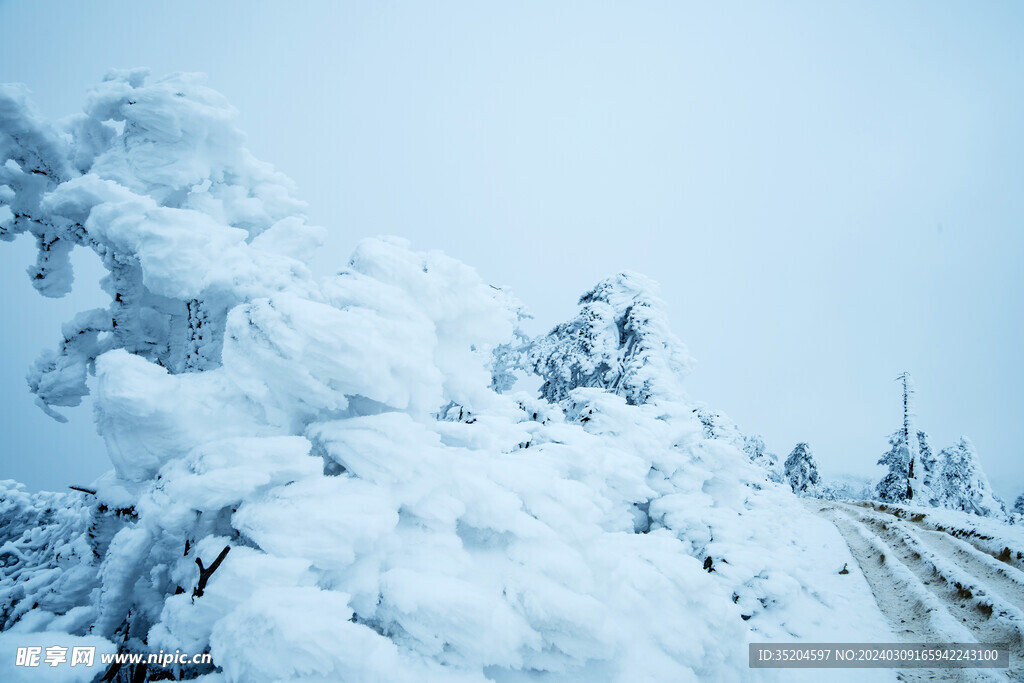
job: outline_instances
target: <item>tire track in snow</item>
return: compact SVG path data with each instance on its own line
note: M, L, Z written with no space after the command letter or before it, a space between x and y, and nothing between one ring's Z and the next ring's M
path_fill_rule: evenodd
M1024 573L994 558L989 554L978 550L974 546L948 534L932 530L923 529L919 533L919 537L936 552L955 559L961 566L980 578L1013 605L1024 612Z
M876 598L879 608L889 621L898 637L905 642L1011 642L1011 670L957 669L904 669L899 672L903 681L996 681L1019 680L1021 676L1021 632L1015 620L1004 617L993 621L978 607L978 603L965 598L964 581L976 588L981 583L965 570L941 559L902 529L889 533L860 509L842 504L817 501L817 507L841 532ZM1015 605L1008 605L1013 614L1020 612ZM955 588L959 578L961 589Z
M969 527L959 527L931 520L927 515L913 513L891 505L872 502L860 502L852 504L855 508L881 513L898 518L925 531L939 532L970 545L978 551L1024 573L1024 548L1017 547L1012 543L1008 545L1004 544L1003 539L997 539Z
M1011 581L1003 581L1003 592L999 591L987 577L992 574L990 568L981 563L973 565L947 550L945 544L927 545L920 537L921 531L893 517L846 507L843 512L868 525L898 553L902 561L913 570L920 580L938 595L945 594L948 610L969 626L981 642L1007 642L1012 651L1024 657L1024 612L1015 603L1024 601L1021 588ZM935 552L936 545L941 547L943 551Z

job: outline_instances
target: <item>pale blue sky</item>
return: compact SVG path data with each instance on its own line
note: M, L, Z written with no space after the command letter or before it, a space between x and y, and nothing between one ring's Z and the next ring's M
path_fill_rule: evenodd
M638 270L661 282L674 328L698 360L688 390L785 455L797 441L809 441L826 472L871 473L901 415L896 375L907 369L917 378L919 422L938 448L971 436L999 494L1011 499L1024 490L1024 329L1021 293L1024 289L1024 5L1016 2L814 2L779 3L197 3L0 3L0 81L27 83L44 113L56 117L80 110L86 89L110 67L150 66L155 74L199 70L238 107L254 153L294 178L314 220L332 231L318 265L322 273L343 262L359 237L383 233L406 235L418 248L439 248L472 265L491 283L510 285L536 316L535 332L569 316L580 292L617 269ZM4 332L0 344L4 445L0 473L42 488L86 481L107 467L84 408L65 426L50 422L32 404L22 377L40 345L55 345L60 322L91 303L87 276L70 301L51 302L34 295L23 273L32 251L24 241L0 247Z

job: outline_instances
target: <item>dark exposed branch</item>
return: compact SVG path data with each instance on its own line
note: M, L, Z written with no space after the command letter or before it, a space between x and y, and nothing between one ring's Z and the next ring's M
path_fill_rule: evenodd
M209 567L205 568L201 559L197 557L195 561L198 566L200 574L199 580L197 585L193 592L193 597L202 597L206 586L209 579L223 561L230 550L230 546L226 546Z
M131 683L143 683L147 680L148 666L147 664L140 664L135 669L131 679Z
M99 679L100 683L108 683L114 680L122 666L122 662L113 661L102 677Z
M92 495L96 495L97 491L92 489L87 488L73 485L72 485L67 488L77 491Z

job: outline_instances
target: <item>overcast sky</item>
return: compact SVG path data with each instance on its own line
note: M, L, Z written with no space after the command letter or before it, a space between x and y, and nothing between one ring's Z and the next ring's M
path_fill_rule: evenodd
M939 449L964 434L972 438L996 490L1010 501L1024 490L1024 359L1024 3L1008 2L560 3L143 3L0 2L0 82L25 82L44 113L55 118L81 110L86 90L111 67L149 66L155 75L199 70L237 106L253 152L294 178L314 220L332 231L316 268L326 274L343 262L364 235L397 234L465 260L493 284L509 285L535 315L532 332L541 332L571 315L580 292L619 269L639 270L660 282L673 327L699 362L687 383L692 396L729 414L746 433L760 433L783 458L798 441L809 441L825 473L881 474L874 464L902 419L897 374L909 370L916 378L918 422ZM100 266L82 253L75 293L55 303L35 295L23 270L34 260L29 240L0 244L2 446L1 474L43 489L87 482L109 467L85 405L59 426L33 406L23 375L40 348L57 344L60 322L103 301L95 285Z

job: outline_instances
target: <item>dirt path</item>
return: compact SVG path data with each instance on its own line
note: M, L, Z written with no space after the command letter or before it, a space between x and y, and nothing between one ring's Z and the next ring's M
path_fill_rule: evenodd
M977 642L1010 644L1011 669L903 669L899 678L909 681L1024 681L1024 573L974 546L945 532L925 528L912 522L873 508L837 502L809 500L807 506L831 521L839 529L866 579L879 607L902 642Z

